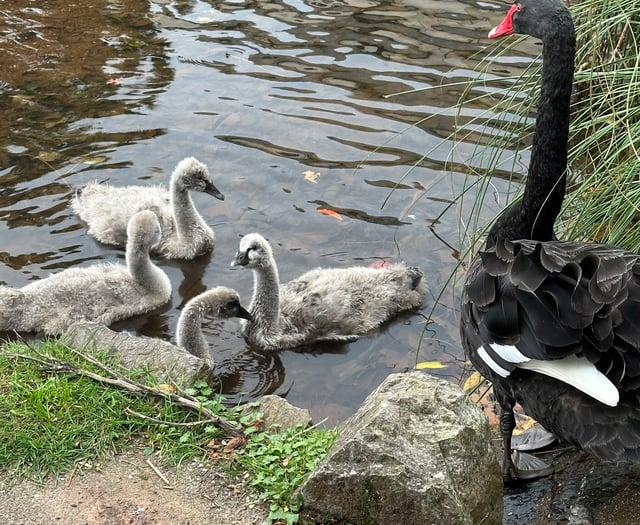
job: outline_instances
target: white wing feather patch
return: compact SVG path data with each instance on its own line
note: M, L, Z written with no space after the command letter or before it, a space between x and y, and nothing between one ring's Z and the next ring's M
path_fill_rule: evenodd
M543 374L566 383L608 406L616 406L619 401L619 392L615 385L591 363L586 359L573 355L557 360L537 360L528 358L521 353L515 345L502 345L494 343L489 346L498 357L508 363L512 363L517 367ZM511 372L498 363L484 348L480 347L476 352L486 364L497 374L506 378Z
M519 364L518 367L544 374L564 382L572 386L599 401L609 406L616 406L619 401L619 392L610 380L585 358L580 358L573 355L561 359L548 361L532 360Z
M516 346L512 345L502 345L495 343L488 345L503 359L511 363L517 364L528 361L531 359L521 353Z
M477 353L486 364L496 373L502 377L506 378L510 372L499 365L491 357L487 352L484 347L479 347Z
M499 358L505 362L514 364L518 368L530 370L557 379L566 383L608 406L616 406L619 401L619 392L615 385L591 363L586 359L573 355L557 360L537 360L528 358L521 353L516 346L493 343L488 345L495 354L497 358L492 357L483 346L477 349L477 354L495 373L505 378L511 373L495 360Z

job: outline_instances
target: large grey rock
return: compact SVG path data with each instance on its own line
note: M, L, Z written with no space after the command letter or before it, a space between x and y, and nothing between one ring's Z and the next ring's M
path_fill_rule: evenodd
M500 524L502 520L502 477L491 442L490 428L486 417L457 386L420 372L390 375L366 400L354 416L346 421L338 439L326 458L299 488L304 500L304 509L322 516L358 525L390 524L417 525L441 525Z
M116 332L99 323L89 322L79 322L73 324L64 335L65 343L84 352L107 351L110 356L117 358L121 365L128 369L145 368L159 378L171 379L187 385L198 379L206 380L211 377L212 371L205 361L189 353L184 349L156 338L137 336L124 332Z

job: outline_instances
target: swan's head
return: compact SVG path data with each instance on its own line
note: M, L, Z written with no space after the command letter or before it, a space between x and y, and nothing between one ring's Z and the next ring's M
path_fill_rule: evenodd
M188 157L179 162L174 171L172 177L172 184L181 190L186 191L196 191L209 194L220 200L224 200L224 196L213 183L210 175L207 166L193 157Z
M516 0L501 23L489 32L488 38L497 38L515 33L529 35L543 40L551 38L556 38L560 35L575 37L573 24L570 13L563 0Z
M156 214L149 210L144 210L136 213L130 220L127 227L127 234L128 242L133 243L134 246L141 250L148 251L150 247L159 242L161 238L161 228Z
M251 313L242 306L239 295L236 291L230 288L220 286L206 291L192 299L189 303L186 308L195 307L199 309L204 315L219 319L225 319L235 317L252 320Z
M273 256L271 247L267 240L258 233L252 233L244 236L240 241L239 249L236 253L234 258L231 263L231 266L244 266L250 268L259 268L273 265Z

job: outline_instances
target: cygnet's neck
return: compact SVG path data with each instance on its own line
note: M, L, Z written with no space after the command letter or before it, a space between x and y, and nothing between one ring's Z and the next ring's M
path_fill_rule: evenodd
M185 189L174 180L171 181L171 189L170 196L172 209L176 226L176 231L179 238L184 238L188 237L190 232L199 226L204 227L205 225L203 220L197 211L194 205L188 190Z
M253 322L249 322L249 325L253 324L260 327L264 330L271 333L278 330L280 315L280 302L279 281L278 270L272 257L268 264L264 266L254 268L254 288L253 295L249 310L253 318Z
M168 278L162 270L153 264L149 255L150 246L144 244L133 236L127 241L126 252L126 260L128 271L134 281L147 289L155 292L161 290Z
M189 303L183 310L180 316L177 327L177 345L186 349L192 354L205 360L208 362L212 362L209 352L209 347L203 334L201 327L204 316L204 312L198 303Z

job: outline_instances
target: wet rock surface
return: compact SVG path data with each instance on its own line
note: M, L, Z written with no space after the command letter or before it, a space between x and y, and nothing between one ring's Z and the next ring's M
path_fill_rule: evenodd
M555 471L552 476L534 481L505 487L503 525L529 524L534 525L558 525L562 524L579 525L631 525L640 524L640 465L622 465L606 464L575 448L562 445L541 456L554 465Z

